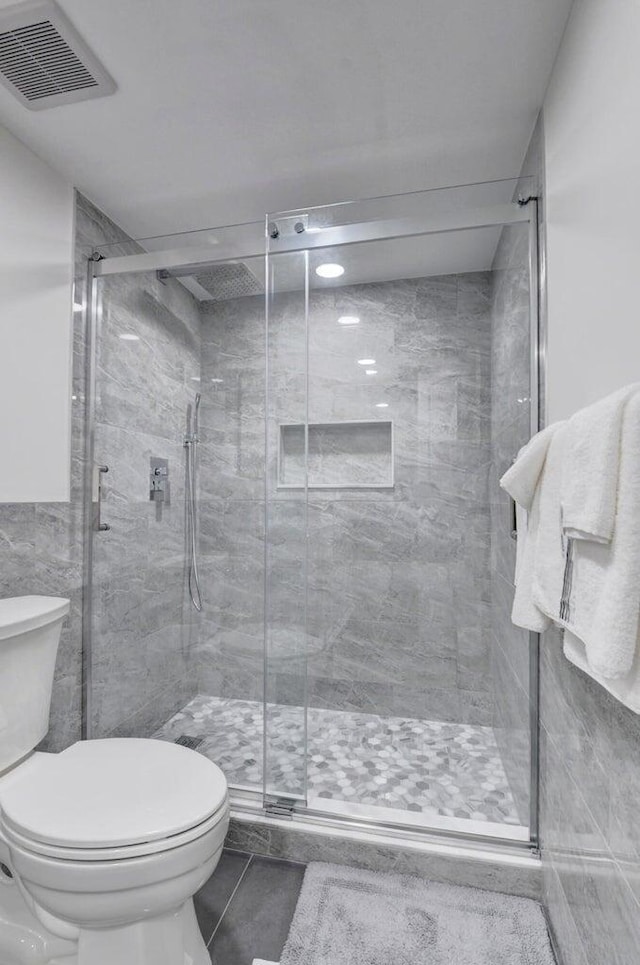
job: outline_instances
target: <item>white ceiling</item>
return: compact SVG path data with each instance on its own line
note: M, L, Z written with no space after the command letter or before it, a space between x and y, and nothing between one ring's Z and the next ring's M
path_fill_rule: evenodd
M32 114L0 88L0 121L60 171L136 238L260 218L264 212L451 184L510 177L518 173L572 0L236 0L60 0L61 6L119 84L114 96Z

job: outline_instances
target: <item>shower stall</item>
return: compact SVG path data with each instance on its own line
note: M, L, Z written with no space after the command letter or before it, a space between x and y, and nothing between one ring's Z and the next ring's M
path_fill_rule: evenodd
M88 258L87 499L85 626L85 719L87 736L149 736L185 743L219 763L228 778L236 813L290 815L296 821L385 830L398 836L445 835L526 848L537 843L537 638L510 625L515 547L511 507L497 480L539 424L537 203L527 178L269 214L263 222L140 241L107 238Z

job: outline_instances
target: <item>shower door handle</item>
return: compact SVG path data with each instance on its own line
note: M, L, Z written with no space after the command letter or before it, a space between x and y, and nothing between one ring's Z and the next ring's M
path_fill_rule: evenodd
M509 523L510 537L513 541L518 539L517 521L517 508L516 503L513 497L509 496Z
M517 513L517 508L516 503L512 496L508 493L509 505L509 518L508 525L510 538L516 542L518 538ZM515 464L518 455L514 455L511 461L511 465Z
M101 481L102 475L109 471L109 467L104 465L94 467L93 494L93 522L94 530L98 532L105 532L111 529L110 525L101 522L102 482Z

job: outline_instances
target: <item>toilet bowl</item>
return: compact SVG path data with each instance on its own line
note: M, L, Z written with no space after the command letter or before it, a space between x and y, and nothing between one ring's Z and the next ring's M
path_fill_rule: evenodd
M78 742L58 754L30 752L0 774L0 861L5 867L0 880L0 965L155 965L209 965L209 957L196 921L192 897L212 873L219 859L230 818L226 780L217 765L188 748L166 742L143 739L119 738ZM0 601L0 672L7 627L13 601ZM56 609L58 637L61 623L59 601L28 597L32 609ZM27 629L21 648L14 647L13 659L29 648L28 633L43 627ZM20 743L14 721L12 753ZM0 718L0 761L2 757L2 723Z

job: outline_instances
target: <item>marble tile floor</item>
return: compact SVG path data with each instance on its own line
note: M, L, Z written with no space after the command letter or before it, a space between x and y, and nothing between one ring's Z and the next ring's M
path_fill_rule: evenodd
M225 849L218 865L211 877L194 897L196 916L210 955L213 965L252 965L255 958L278 962L285 943L298 898L306 866L300 863Z
M491 727L309 708L307 724L307 797L414 812L414 816L437 816L518 826L519 818ZM220 765L232 786L262 789L263 747L263 703L198 695L152 736L187 743ZM268 792L274 794L304 796L304 708L294 706L267 704L267 733Z

